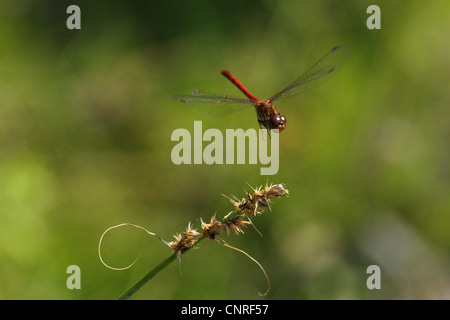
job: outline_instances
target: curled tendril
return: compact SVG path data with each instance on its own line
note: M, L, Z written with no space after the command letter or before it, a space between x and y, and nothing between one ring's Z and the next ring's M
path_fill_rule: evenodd
M265 293L257 293L261 296L266 296L270 291L271 287L271 283L269 278L266 272L262 266L258 261L243 250L240 249L232 246L228 244L224 241L222 241L221 244L229 248L237 251L242 253L248 257L250 259L257 264L263 273L267 281L268 285L268 287Z
M125 226L131 226L143 230L149 234L156 237L165 244L170 247L170 245L164 240L156 234L148 230L141 226L129 223L123 223L118 225L112 226L105 230L101 236L99 241L98 248L98 252L99 258L102 264L106 267L112 270L116 270L118 271L127 269L134 265L137 260L138 260L139 254L131 264L125 267L113 267L104 262L104 261L101 254L101 245L104 237L106 233L113 229Z

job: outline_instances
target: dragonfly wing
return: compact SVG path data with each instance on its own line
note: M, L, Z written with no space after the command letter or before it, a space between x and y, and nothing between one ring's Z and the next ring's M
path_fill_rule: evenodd
M318 61L299 78L292 83L287 87L270 98L268 99L272 101L278 98L294 95L303 92L319 85L329 79L343 63L347 58L349 51L347 47L343 46L339 46L334 48Z
M221 117L246 109L253 105L256 101L243 98L232 97L232 96L210 93L196 90L190 95L175 95L170 97L170 98L179 102L187 103L193 109L199 113L212 118Z

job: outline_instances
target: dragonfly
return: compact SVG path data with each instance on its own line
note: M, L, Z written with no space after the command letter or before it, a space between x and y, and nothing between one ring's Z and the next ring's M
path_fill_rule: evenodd
M260 128L264 127L270 133L270 129L276 129L280 132L284 130L287 122L286 117L279 113L274 103L278 99L299 94L328 80L345 61L349 51L347 47L343 46L336 46L318 61L297 79L282 90L267 99L262 100L253 95L232 73L224 69L220 73L233 83L247 98L242 98L212 93L196 90L188 95L177 95L171 96L171 99L184 103L192 104L191 107L200 113L210 117L221 117L247 108L252 106L256 109L257 118Z

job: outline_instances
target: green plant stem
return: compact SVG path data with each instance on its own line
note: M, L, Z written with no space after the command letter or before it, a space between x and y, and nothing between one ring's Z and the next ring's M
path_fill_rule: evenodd
M176 260L176 256L177 255L173 254L163 261L148 273L140 280L118 298L118 300L124 300L128 299L143 286L156 275L162 270L167 267L170 263Z
M129 289L121 295L118 299L119 300L127 300L142 287L155 276L161 271L164 269L178 257L174 254L171 254L168 258L163 261L149 272L140 280L137 282ZM193 247L199 243L203 238L202 238L197 241ZM189 250L192 249L191 247Z

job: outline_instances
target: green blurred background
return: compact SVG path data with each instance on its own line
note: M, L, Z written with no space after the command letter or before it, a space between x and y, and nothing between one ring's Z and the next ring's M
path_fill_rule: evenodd
M104 238L103 257L111 266L126 266L140 253L138 262L127 271L110 271L100 263L97 253L98 238L107 227L124 222L140 224L167 240L185 228L190 220L196 228L216 212L220 219L233 208L221 194L243 196L248 184L285 183L291 197L276 200L272 210L253 220L264 237L248 227L244 235L224 237L227 242L248 252L264 266L272 282L272 291L264 299L420 299L449 298L450 201L449 186L449 33L450 5L448 1L216 1L55 1L9 0L0 4L0 299L114 299L170 254L170 248L136 228L115 229ZM278 102L278 110L288 118L288 127L280 136L280 168L277 176L259 176L260 165L173 165L171 133L179 127L193 131L193 120L203 120L203 128L258 128L253 109L218 119L205 119L183 104L168 99L171 94L184 94L196 89L239 96L240 92L218 72L223 68L232 71L256 96L267 97L289 84L330 49L341 44L350 48L349 58L339 72L327 83L302 95ZM199 247L182 257L181 272L175 262L133 296L137 299L260 299L257 292L266 290L265 278L256 265L242 254L204 240ZM78 4L81 9L81 30L66 29L67 5ZM381 7L381 30L368 30L366 8L373 3ZM81 268L81 290L66 289L67 267L74 264ZM368 265L381 267L381 290L369 290L366 285Z

